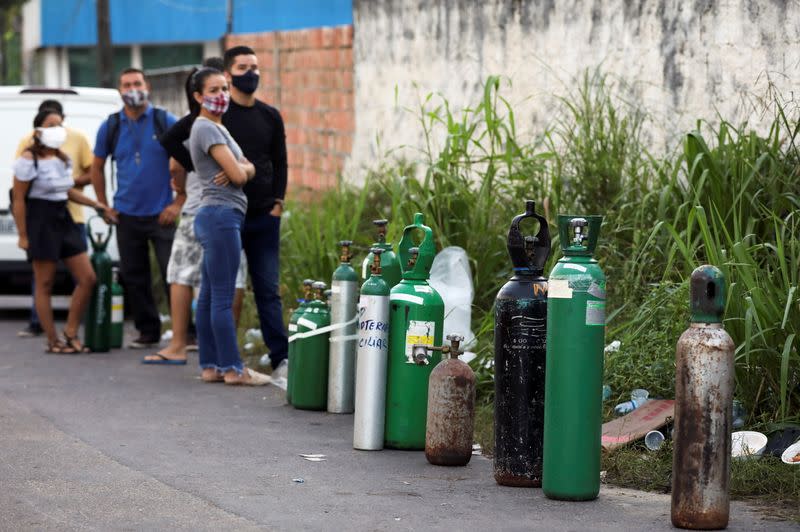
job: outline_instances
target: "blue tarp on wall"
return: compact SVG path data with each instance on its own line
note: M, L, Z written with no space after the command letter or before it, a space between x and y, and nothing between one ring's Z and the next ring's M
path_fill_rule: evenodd
M212 40L220 38L225 33L227 0L110 0L112 40L114 44L187 42ZM234 0L233 33L244 33L286 30L352 24L352 0ZM41 18L42 46L86 46L96 44L95 0L41 0Z

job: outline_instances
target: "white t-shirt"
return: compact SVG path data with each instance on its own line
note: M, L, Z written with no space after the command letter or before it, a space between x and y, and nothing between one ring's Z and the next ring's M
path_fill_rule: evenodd
M31 198L53 201L66 201L68 197L67 192L75 183L72 174L72 165L70 161L66 163L57 157L45 159L38 158L38 170L33 160L21 157L15 161L13 169L16 179L25 182L32 182L28 195Z

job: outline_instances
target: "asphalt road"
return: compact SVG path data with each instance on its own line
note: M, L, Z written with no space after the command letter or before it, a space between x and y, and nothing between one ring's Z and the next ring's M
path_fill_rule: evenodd
M196 358L186 367L141 366L141 351L121 350L106 354L71 356L44 355L41 339L18 339L14 333L23 323L7 320L0 322L0 508L0 530L221 530L275 529L280 530L670 530L668 496L604 487L598 501L571 503L547 500L539 490L498 487L493 480L490 460L476 456L466 468L445 468L428 465L422 452L359 452L351 449L352 416L298 411L286 405L281 390L274 388L237 388L199 382ZM741 503L733 503L730 530L771 530L791 527L789 523L772 521ZM328 456L324 462L307 462L298 453L320 453Z

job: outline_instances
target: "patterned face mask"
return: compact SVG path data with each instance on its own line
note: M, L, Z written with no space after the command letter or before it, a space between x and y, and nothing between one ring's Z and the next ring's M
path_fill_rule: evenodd
M230 99L229 93L225 92L221 92L217 95L212 97L204 96L202 106L212 114L218 116L222 115L228 110Z
M130 107L140 107L146 104L148 100L149 95L148 91L144 90L134 89L121 94L124 104Z

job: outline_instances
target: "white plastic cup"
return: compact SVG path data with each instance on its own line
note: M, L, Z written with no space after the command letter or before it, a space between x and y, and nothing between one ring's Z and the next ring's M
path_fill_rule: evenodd
M644 440L646 446L649 450L654 451L658 450L662 446L665 439L664 434L657 430L654 430L647 433Z

